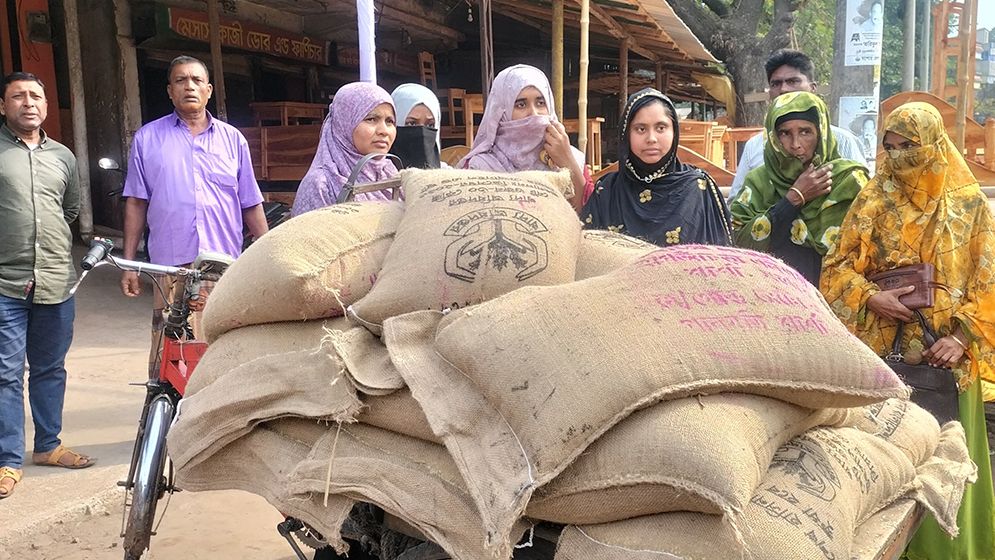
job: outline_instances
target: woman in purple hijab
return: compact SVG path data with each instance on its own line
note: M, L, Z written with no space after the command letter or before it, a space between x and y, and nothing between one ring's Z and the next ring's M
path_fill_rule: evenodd
M591 180L584 164L584 154L570 145L569 138L563 126L556 117L551 89L547 78L541 70L527 65L516 65L505 69L496 76L488 96L484 114L469 153L457 164L457 168L505 172L513 172L530 170L569 169L576 194L572 202L578 211L584 194Z
M329 107L329 111L323 123L317 152L306 175L299 185L292 210L294 216L333 204L357 161L369 153L388 153L396 136L396 127L394 106L390 94L375 84L356 82L345 85L339 89ZM385 180L397 174L395 165L387 158L375 158L366 163L357 179L357 184ZM389 190L356 195L356 200L389 200L391 196Z

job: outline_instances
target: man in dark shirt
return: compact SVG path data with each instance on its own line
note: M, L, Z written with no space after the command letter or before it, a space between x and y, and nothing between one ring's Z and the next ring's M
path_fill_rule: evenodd
M29 366L29 398L35 430L33 462L37 464L75 468L90 467L94 460L65 448L59 439L67 374L63 364L73 336L74 301L69 292L76 276L71 260L72 239L69 225L79 214L79 184L75 157L65 146L47 137L41 127L47 115L47 104L43 83L33 74L17 72L4 78L0 111L7 121L0 129L0 499L10 496L21 477L25 446L23 391L26 358Z

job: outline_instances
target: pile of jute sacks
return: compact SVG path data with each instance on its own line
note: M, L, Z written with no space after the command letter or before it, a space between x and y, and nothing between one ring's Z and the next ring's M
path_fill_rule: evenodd
M210 346L190 381L168 443L180 487L189 490L241 489L263 496L283 513L306 521L342 552L341 527L357 503L375 504L460 560L508 559L538 521L562 525L555 559L851 558L855 537L881 510L901 500L916 499L953 535L964 486L977 478L959 422L940 427L932 416L908 401L908 390L881 359L845 330L814 287L781 261L759 252L708 246L655 247L613 232L585 231L563 194L571 191L568 175L536 172L511 175L442 170L402 172L403 201L348 203L298 216L264 236L232 265L209 298L203 323Z

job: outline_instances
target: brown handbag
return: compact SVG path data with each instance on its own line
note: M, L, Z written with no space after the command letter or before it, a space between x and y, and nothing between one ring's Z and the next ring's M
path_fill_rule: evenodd
M934 306L935 290L939 285L935 282L935 267L929 263L920 263L920 264L904 266L871 275L867 279L875 283L883 290L889 290L911 286L916 288L913 292L901 296L898 300L910 310L928 308Z

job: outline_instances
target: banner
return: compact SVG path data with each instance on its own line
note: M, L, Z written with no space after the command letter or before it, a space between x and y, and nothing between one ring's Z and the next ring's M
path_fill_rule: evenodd
M883 30L883 0L847 0L846 24L845 61L846 66L880 65L881 61Z
M878 96L842 96L839 102L839 126L852 132L859 141L865 158L872 173L876 170L874 164L879 145L877 133L878 124Z

